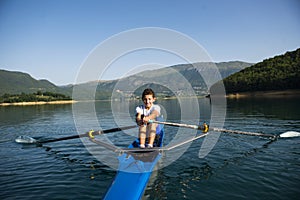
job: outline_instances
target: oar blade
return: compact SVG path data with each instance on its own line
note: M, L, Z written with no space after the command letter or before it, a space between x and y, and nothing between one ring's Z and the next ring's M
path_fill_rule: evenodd
M15 142L23 144L32 144L37 143L37 139L36 141L34 138L27 136L18 136L15 140Z
M300 137L300 133L295 131L287 131L287 132L280 134L280 138L287 138L296 137Z

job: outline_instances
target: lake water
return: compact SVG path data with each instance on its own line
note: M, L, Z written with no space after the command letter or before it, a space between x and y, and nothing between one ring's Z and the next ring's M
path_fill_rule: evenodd
M88 151L80 139L69 140L46 144L42 146L18 144L13 141L17 136L26 135L41 140L56 138L77 134L72 111L72 105L40 105L42 106L10 107L0 107L0 195L1 199L101 199L114 178L116 171L98 160ZM154 172L145 192L144 199L298 199L300 195L300 138L281 138L271 143L267 138L222 133L212 151L203 158L199 158L199 152L203 139L193 142L179 158L169 165ZM243 99L227 101L227 111L224 128L237 130L278 134L288 131L300 131L300 98L277 98L275 99ZM109 102L96 102L97 116L102 128L107 129L116 127ZM162 100L157 102L163 106L168 121L180 123L180 107L176 100ZM200 121L210 121L209 99L200 99ZM120 146L126 146L132 141L132 137L119 132L108 136ZM165 126L166 135L165 145L171 140L178 128ZM90 117L88 110L81 119L85 122L87 130L98 127L89 127ZM129 105L133 108L141 102L134 101ZM136 128L131 132L136 135ZM187 134L193 130L186 130Z

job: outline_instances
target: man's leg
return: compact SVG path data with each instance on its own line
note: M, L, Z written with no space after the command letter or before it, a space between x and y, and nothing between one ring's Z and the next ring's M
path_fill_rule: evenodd
M149 140L148 145L151 147L153 147L153 145L156 135L156 130L157 124L151 123L146 127L148 127L149 135Z
M139 127L139 131L140 145L141 148L145 148L146 133L147 127L142 125L142 126Z

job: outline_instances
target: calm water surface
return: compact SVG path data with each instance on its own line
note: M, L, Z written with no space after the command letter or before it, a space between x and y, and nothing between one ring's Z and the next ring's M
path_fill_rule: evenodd
M42 140L67 136L77 134L73 118L71 105L42 105L40 106L12 107L0 107L0 195L1 199L101 199L114 178L116 172L93 157L86 149L80 139L71 140L45 144L41 146L16 144L14 140L17 136L26 135ZM154 172L143 199L297 199L300 194L300 138L279 139L272 143L266 138L238 135L232 135L223 133L213 149L206 157L199 159L198 153L203 140L195 141L182 156L169 166ZM299 98L251 99L228 100L225 128L238 130L279 134L289 130L300 132L300 109ZM116 127L108 102L97 102L96 108L99 121L104 129ZM168 121L180 122L180 107L175 100L158 102L164 107L168 116ZM210 116L209 103L208 99L200 99L200 121L209 121ZM133 138L121 133L114 133L110 136L118 141L118 145L127 146ZM166 133L166 143L171 140L172 134L178 130L174 127L165 127ZM89 112L83 119L89 124ZM132 108L140 102L132 102Z

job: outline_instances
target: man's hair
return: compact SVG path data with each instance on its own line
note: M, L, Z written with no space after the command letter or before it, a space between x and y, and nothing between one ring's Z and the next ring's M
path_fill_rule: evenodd
M153 97L154 98L155 98L155 94L153 90L150 88L148 88L144 90L142 94L142 98L143 100L145 96L148 95L152 95Z

